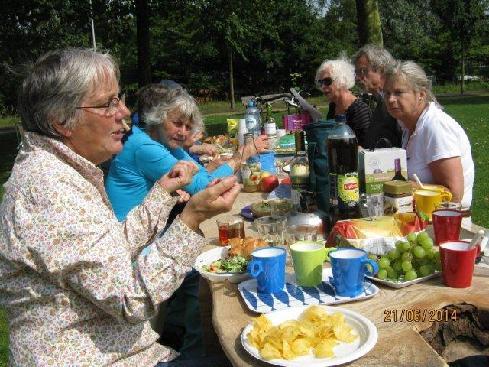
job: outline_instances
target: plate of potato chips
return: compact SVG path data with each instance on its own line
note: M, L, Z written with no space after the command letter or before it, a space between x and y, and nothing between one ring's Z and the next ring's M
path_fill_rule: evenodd
M272 365L294 367L320 367L340 365L357 359L369 352L377 342L377 330L375 326L370 320L358 313L344 308L319 305L297 307L274 311L267 314L262 314L245 327L241 335L241 342L246 351L256 358Z

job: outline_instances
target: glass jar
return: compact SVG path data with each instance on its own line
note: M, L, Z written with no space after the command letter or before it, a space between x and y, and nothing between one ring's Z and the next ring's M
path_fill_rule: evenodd
M243 191L250 193L258 191L259 186L261 178L261 167L260 162L254 159L249 159L246 163L242 163L241 168L241 174L243 186Z

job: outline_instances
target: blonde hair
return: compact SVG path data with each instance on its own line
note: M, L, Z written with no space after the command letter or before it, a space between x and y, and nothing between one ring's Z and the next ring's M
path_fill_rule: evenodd
M424 91L426 94L426 102L434 102L438 103L432 91L431 83L422 67L412 61L397 61L389 68L387 70L385 74L386 82L389 81L402 80L412 87L415 92Z

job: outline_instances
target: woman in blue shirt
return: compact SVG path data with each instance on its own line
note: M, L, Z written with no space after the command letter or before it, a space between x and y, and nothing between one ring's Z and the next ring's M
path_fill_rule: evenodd
M203 127L202 118L194 99L179 85L160 84L144 86L138 93L138 126L133 125L121 152L112 160L105 183L108 196L117 217L121 222L132 209L139 205L157 180L172 169L178 161L183 160L195 163L199 169L189 184L183 188L187 193L192 195L204 189L215 179L231 175L240 167L241 162L265 149L268 144L266 137L259 137L251 144L242 148L228 161L211 172L194 160L182 147L186 139L192 130ZM167 303L164 331L162 338L171 338L165 342L182 342L181 352L184 358L195 358L201 354L202 342L198 307L198 273L193 271L188 273L181 286ZM184 331L184 338L180 335L182 327ZM158 330L161 325L153 324Z
M106 191L118 219L123 220L131 209L140 204L157 179L169 171L180 160L192 161L198 165L199 170L191 182L183 189L191 195L202 190L215 179L231 175L240 167L242 161L266 149L268 144L265 137L260 137L256 139L255 143L242 148L230 159L210 173L201 165L196 162L182 147L185 140L193 128L197 126L203 126L201 115L194 99L181 87L170 87L160 84L151 84L142 88L138 94L138 109L139 121L138 126L133 126L122 151L112 160L106 182Z

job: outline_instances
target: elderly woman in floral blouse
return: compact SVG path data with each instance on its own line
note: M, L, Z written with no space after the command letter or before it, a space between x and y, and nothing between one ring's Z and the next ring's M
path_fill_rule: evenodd
M239 191L235 178L227 178L192 197L185 209L162 237L156 235L165 225L168 214L177 200L171 193L189 183L197 168L190 162L181 162L156 182L143 202L121 224L115 216L104 189L102 171L96 166L121 150L125 119L130 114L119 94L118 67L109 55L81 49L70 49L48 53L38 60L20 88L19 108L25 133L0 209L0 299L8 314L10 339L10 366L106 365L129 366L151 366L176 358L176 352L157 343L158 335L152 330L148 321L157 311L158 304L167 299L180 284L205 242L197 229L203 220L230 209ZM140 250L154 239L147 255L141 255Z

